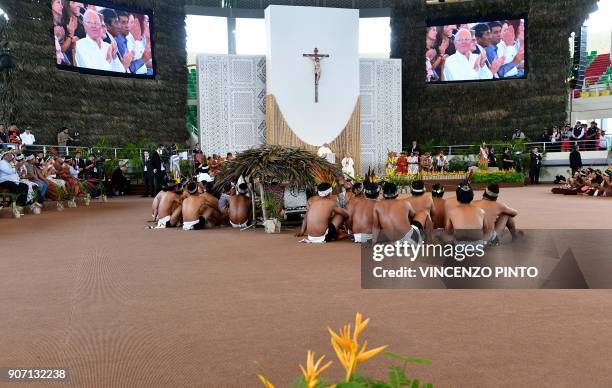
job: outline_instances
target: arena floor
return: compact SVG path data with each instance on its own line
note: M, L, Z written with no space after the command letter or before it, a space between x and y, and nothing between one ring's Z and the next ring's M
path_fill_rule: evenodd
M258 387L257 373L261 371L278 387L287 387L299 373L298 363L304 363L309 349L335 360L326 327L336 328L353 320L357 310L372 320L364 335L371 347L386 344L394 352L431 358L434 365L409 367L410 373L439 387L610 387L609 359L612 337L612 290L501 291L495 290L361 290L359 248L348 241L318 246L299 244L290 229L279 235L265 235L261 229L241 232L227 228L194 232L144 229L150 214L150 201L133 197L64 211L46 210L42 215L13 220L5 209L0 215L0 367L68 367L73 387ZM550 195L548 186L502 189L501 198L520 211L517 221L520 228L612 228L612 202L608 199ZM389 360L381 356L365 364L362 371L384 377ZM339 377L341 367L336 360L330 370Z

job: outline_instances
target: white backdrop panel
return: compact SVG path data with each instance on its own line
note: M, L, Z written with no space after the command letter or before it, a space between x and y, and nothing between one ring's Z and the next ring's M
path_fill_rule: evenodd
M270 5L265 11L268 46L267 59L267 93L274 95L282 113L289 126L300 139L306 143L317 146L325 142L330 142L342 132L353 112L359 93L359 62L358 49L359 27L359 11L354 9L284 6ZM321 54L330 54L329 58L321 59L321 76L319 84L319 103L314 103L314 67L312 61L303 57L303 53L312 53L316 46Z
M265 142L265 79L266 73L264 56L230 55L198 55L197 60L198 72L200 140L202 149L207 156L214 153L223 155L227 152L239 152Z

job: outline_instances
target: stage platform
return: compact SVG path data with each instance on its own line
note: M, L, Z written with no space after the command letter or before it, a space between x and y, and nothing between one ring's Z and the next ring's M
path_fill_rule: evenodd
M304 363L309 349L334 361L332 376L342 375L329 343L328 326L336 328L353 320L357 310L372 318L364 337L371 347L388 344L393 352L431 358L432 366L409 365L409 373L440 387L562 387L573 386L610 387L609 361L605 356L612 345L612 290L532 290L364 290L360 288L360 247L347 241L318 246L299 243L288 228L279 235L267 235L260 229L242 232L228 228L191 232L144 229L150 216L150 199L126 197L62 212L46 208L42 215L13 220L6 211L0 212L2 254L0 261L0 304L4 311L0 318L0 366L70 368L71 387L259 387L256 373L263 372L277 387L287 387L299 373L298 363ZM500 199L519 210L517 221L519 228L550 228L611 229L612 207L606 198L550 195L550 185L502 189ZM359 371L384 377L389 361L382 356L363 365Z

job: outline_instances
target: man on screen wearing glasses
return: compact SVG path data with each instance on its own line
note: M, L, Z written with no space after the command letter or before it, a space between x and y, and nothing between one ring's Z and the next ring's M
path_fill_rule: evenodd
M449 57L445 62L443 74L444 76L443 81L479 80L484 79L493 79L493 75L503 63L502 59L496 59L488 67L486 52L482 51L479 55L471 52L475 42L469 29L462 28L457 33L454 41L457 52Z
M118 52L116 42L110 44L102 40L102 21L100 15L94 10L90 8L85 11L83 18L83 22L87 36L76 43L76 66L86 68L109 71L125 71L118 58Z

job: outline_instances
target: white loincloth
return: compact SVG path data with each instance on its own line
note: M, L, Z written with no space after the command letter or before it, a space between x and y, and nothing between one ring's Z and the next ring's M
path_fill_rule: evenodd
M34 193L34 187L38 187L39 186L35 183L25 179L21 179L20 182L26 184L28 187L27 200L26 198L27 203L31 203L33 201Z
M326 243L326 241L325 241L328 231L327 229L325 233L323 236L318 237L310 236L310 235L299 241L302 243Z
M420 229L415 225L413 224L410 229L403 238L398 241L403 241L408 243L408 245L418 245L422 244L423 240L422 238Z
M166 225L171 219L171 215L168 215L158 220L157 227L156 225L155 229L165 228L167 227Z
M195 225L196 225L200 222L199 218L198 220L192 221L183 221L183 225L182 226L183 230L193 230Z
M368 243L372 242L373 235L369 233L355 233L353 236L355 244L356 243Z
M234 223L230 221L232 228L244 228L248 226L249 222L248 220L241 224L234 224Z

